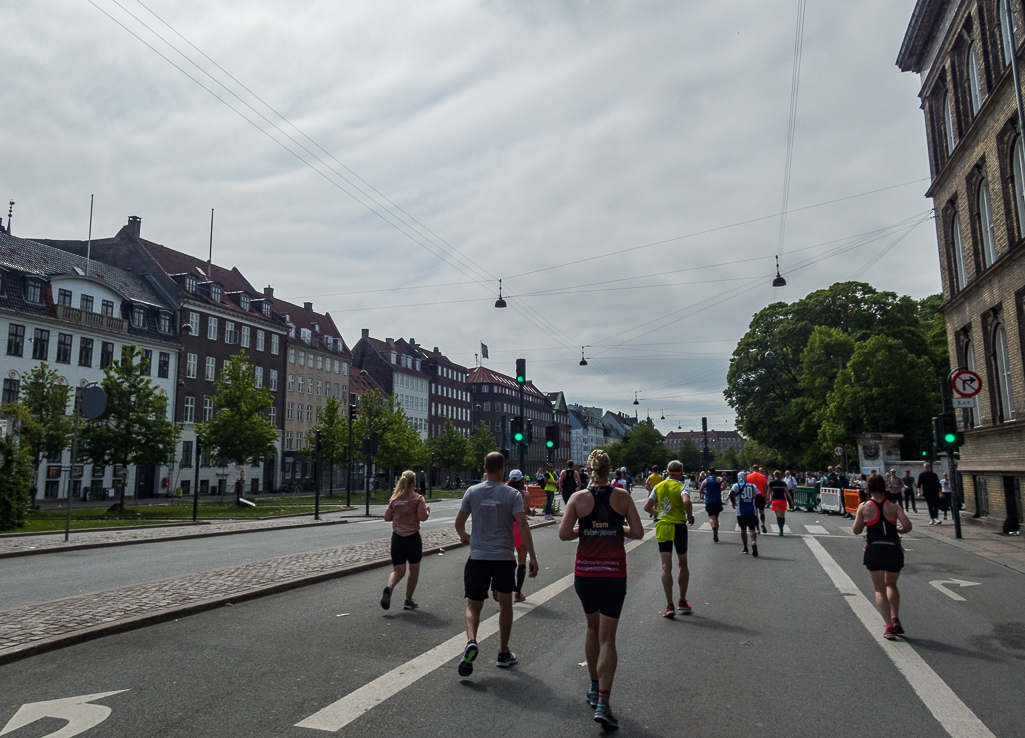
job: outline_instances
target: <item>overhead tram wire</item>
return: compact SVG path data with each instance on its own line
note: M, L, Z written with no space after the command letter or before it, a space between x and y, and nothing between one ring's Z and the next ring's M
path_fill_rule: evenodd
M784 173L784 179L779 230L778 248L776 253L777 259L781 257L785 240L787 214L792 171L793 152L796 133L796 124L799 95L801 67L803 52L803 38L806 10L806 0L798 0L798 13L795 36L790 105Z

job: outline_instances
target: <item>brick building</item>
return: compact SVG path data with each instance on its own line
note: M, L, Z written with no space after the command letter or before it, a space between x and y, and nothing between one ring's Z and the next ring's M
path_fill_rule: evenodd
M1010 61L1013 53L1020 61L1024 27L1020 0L1011 0L1015 16L1014 39L1000 12L1003 0L918 0L896 62L902 71L919 73L932 179L927 195L934 201L948 340L952 364L979 372L983 385L976 409L958 411L959 426L966 429L959 470L966 506L977 515L1015 529L1023 519L1022 488L1025 477L1025 319L1025 158Z
M421 359L424 368L430 377L429 386L429 402L428 437L440 435L446 420L451 420L455 427L466 437L472 433L470 394L467 388L467 368L453 362L440 352L438 346L430 351L419 345L411 337L408 344L413 353ZM408 343L399 339L403 344Z
M468 375L468 381L472 406L472 423L474 427L481 421L494 434L500 449L510 449L510 465L519 466L519 449L512 445L510 431L511 420L520 415L519 386L513 378L482 366L471 370ZM546 463L547 455L545 447L544 426L553 423L553 412L551 401L528 380L524 388L526 420L531 421L533 429L532 440L526 455L527 469L522 470L532 477L538 468Z
M413 426L419 432L422 439L426 439L429 427L430 377L425 368L425 361L408 342L387 338L383 341L370 337L368 329L363 329L361 340L352 348L353 365L367 372L387 395L393 396Z
M730 448L739 453L744 447L745 441L737 431L719 431L707 430L709 450L714 454L718 454ZM670 432L665 438L665 445L672 451L677 451L684 441L690 440L700 451L704 447L704 434L700 431L685 431L679 430Z

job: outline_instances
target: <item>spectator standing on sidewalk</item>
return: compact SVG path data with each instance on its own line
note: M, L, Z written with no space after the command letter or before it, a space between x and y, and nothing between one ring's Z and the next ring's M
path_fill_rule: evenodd
M952 498L952 485L947 472L944 472L941 481L941 490L939 506L943 513L943 520L947 520L948 514L951 510Z
M914 479L911 474L910 470L905 470L905 473L901 480L903 487L904 504L903 506L906 513L908 510L909 504L913 512L917 513L916 498L916 484Z
M791 470L786 470L783 480L787 487L787 496L790 510L792 511L796 510L795 501L795 492L798 482Z
M900 506L903 494L903 483L895 469L891 469L886 475L885 480L886 486L890 501Z
M405 610L417 609L418 605L412 598L418 582L419 569L422 558L422 541L420 533L420 524L429 518L430 510L425 501L424 497L416 492L416 477L414 472L407 470L398 479L384 516L385 521L392 522L393 530L390 550L393 572L389 575L388 584L385 588L380 603L383 609L389 610L393 588L405 577L407 562L409 567L409 577L407 581L404 605Z
M928 508L931 526L941 524L938 515L939 498L941 487L939 478L932 470L932 464L926 461L923 465L923 471L918 478L917 485L926 501Z

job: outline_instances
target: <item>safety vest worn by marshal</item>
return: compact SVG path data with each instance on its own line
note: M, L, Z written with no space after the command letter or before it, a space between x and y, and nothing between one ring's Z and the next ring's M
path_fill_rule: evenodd
M557 477L551 472L545 472L545 486L544 488L546 492L550 491L553 492L557 491L558 487L557 488L558 481Z

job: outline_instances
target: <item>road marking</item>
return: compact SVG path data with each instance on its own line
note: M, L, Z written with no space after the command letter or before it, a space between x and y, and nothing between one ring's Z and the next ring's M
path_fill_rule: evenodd
M432 649L386 673L298 723L294 726L330 732L336 732L386 700L457 657L466 643L466 632L461 632ZM533 594L528 602L515 605L513 617L514 621L573 586L574 575L570 574L562 578ZM498 613L481 622L478 629L478 643L498 632ZM625 548L627 552L643 543L645 539L626 542Z
M2 736L44 718L51 718L68 721L65 725L55 732L48 734L42 738L70 738L85 732L105 721L110 716L112 709L103 705L88 704L93 701L130 690L118 690L109 692L24 704L8 722L0 734Z
M827 529L821 526L817 525L804 525L805 529L812 535L828 535L829 533Z
M809 536L803 538L822 567L858 618L904 677L928 709L952 738L996 738L993 734L910 645L904 641L888 641L882 637L882 622L876 608L861 592L853 581L828 553L817 539Z
M945 585L957 585L960 587L980 586L980 583L954 579L948 579L944 580L933 580L929 582L930 585L949 597L953 600L963 602L967 601L965 598L947 589Z
M712 531L713 529L710 523L711 522L704 522L698 529L698 530L707 531Z

